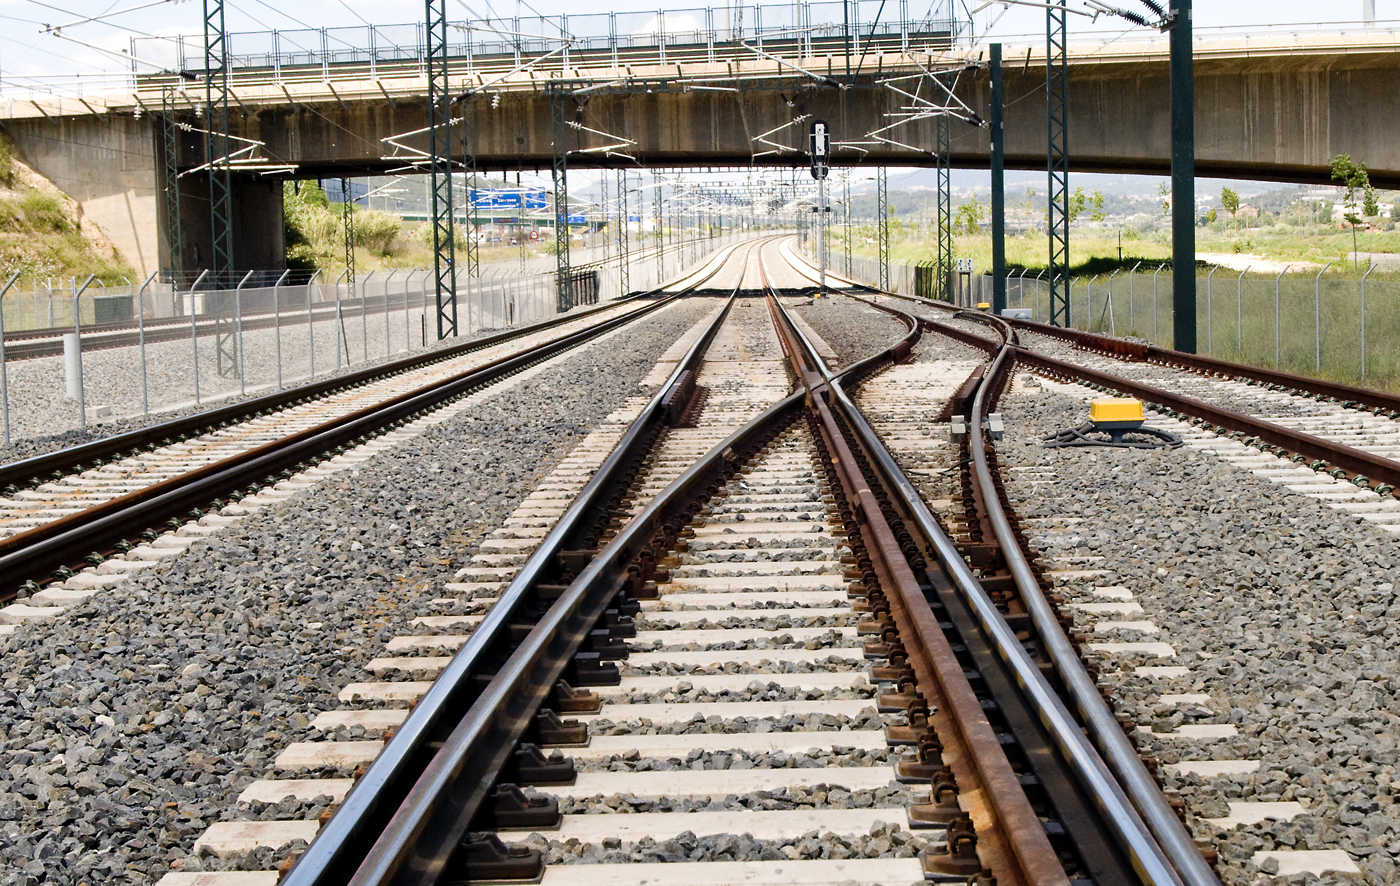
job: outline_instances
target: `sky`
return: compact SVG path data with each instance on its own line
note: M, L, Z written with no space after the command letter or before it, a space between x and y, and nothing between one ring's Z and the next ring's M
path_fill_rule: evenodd
M80 77L87 92L121 87L119 77L133 67L128 54L131 38L200 34L202 0L0 0L0 94L16 95L45 90L69 94L75 91L74 76ZM227 28L232 32L331 27L404 24L422 21L422 0L307 0L291 5L282 0L228 0ZM1195 0L1195 26L1202 36L1214 28L1300 27L1316 23L1359 22L1363 0L1344 0L1323 6L1312 0ZM1014 43L1044 40L1044 15L1041 10L993 3L975 16L975 34ZM580 9L568 0L448 0L449 17L456 19L499 15L530 14L531 8L549 16ZM1094 42L1102 42L1104 33L1124 30L1122 20L1103 18L1096 22L1070 15L1071 41L1095 31ZM1378 26L1400 28L1400 0L1376 0ZM654 0L613 0L607 7L616 12L654 12L658 7ZM173 45L168 39L143 43L138 55L163 64L161 48ZM966 10L976 9L983 0L950 0ZM923 12L929 0L909 0L910 13ZM1140 9L1139 0L1113 0L1126 7ZM81 18L110 15L93 23L71 24ZM662 7L677 10L699 5L681 3ZM44 30L46 26L61 26L60 37ZM874 0L863 0L865 10L880 5ZM240 41L231 43L237 53Z

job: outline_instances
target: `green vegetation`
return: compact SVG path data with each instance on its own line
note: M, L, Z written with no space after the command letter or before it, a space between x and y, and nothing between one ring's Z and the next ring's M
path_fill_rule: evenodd
M318 269L333 275L344 269L344 203L330 203L323 189L313 182L287 182L284 186L284 234L289 268ZM410 226L394 215L353 206L355 264L358 271L425 266L431 259L430 250L423 237L424 226Z
M1355 161L1348 154L1338 154L1331 159L1330 172L1332 180L1341 184L1345 189L1343 201L1345 209L1344 218L1351 228L1353 243L1353 253L1356 253L1356 230L1363 220L1358 211L1358 196L1361 197L1361 211L1365 216L1374 217L1379 213L1378 202L1365 165ZM1359 258L1355 258L1354 263L1359 265Z
M10 272L19 271L24 278L76 277L84 280L89 273L106 283L120 283L133 273L119 258L102 256L72 217L72 211L60 197L29 187L23 186L0 193L0 266Z
M81 280L91 273L106 283L118 283L133 273L113 250L104 251L85 234L76 218L75 206L50 184L23 165L8 138L0 134L0 266L6 275L18 271L22 278L35 279L77 277Z

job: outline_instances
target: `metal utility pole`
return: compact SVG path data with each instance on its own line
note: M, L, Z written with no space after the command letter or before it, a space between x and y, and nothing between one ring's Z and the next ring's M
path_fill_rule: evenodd
M560 89L551 84L549 88L549 99L552 129L552 173L555 225L557 311L562 312L569 310L573 305L573 299L569 250L569 214L567 180L567 149L565 142L567 128L564 113L563 97Z
M1173 346L1178 350L1195 354L1197 347L1196 320L1195 249L1194 84L1192 46L1191 0L1173 0L1170 29L1171 128L1173 262Z
M848 278L852 275L852 238L851 233L849 168L844 173L842 178L843 190L843 210L844 214L843 235L845 267L845 273Z
M819 267L819 295L826 291L827 247L827 226L826 222L827 208L826 181L829 171L830 134L828 125L823 121L816 121L812 123L809 135L809 148L811 163L811 174L818 184L818 201L816 209L818 217L817 235L818 239L817 252Z
M229 93L226 32L223 0L204 0L204 25L206 121L209 133L206 139L206 155L211 227L211 269L214 290L224 281L232 284L234 265L231 223L232 209L228 99ZM231 377L239 372L236 324L230 299L222 292L214 295L216 367L220 377Z
M462 146L462 163L465 185L465 206L468 235L465 239L466 269L469 280L479 280L480 274L479 247L479 227L476 220L475 204L472 198L472 191L476 187L477 167L475 152L475 136L477 131L474 108L463 107L462 112L463 133ZM471 323L469 310L468 323Z
M1375 4L1375 0L1363 0L1362 5L1362 19L1365 24L1370 25L1374 24L1376 15Z
M616 235L619 260L619 274L620 296L626 296L630 291L629 213L627 203L627 176L625 170L619 169L617 173L617 189L619 205L619 216L620 222Z
M174 112L175 89L172 85L162 88L163 191L165 204L167 253L166 279L176 285L183 269L184 243L180 193L179 164L179 137L180 129Z
M354 236L353 204L348 178L340 178L342 201L342 219L344 246L344 257L347 275L347 280L352 292L356 278L354 244Z
M890 290L889 267L889 254L890 250L887 184L887 169L883 165L878 167L876 180L877 202L876 213L877 217L879 266L879 285L881 290L886 291Z
M434 270L438 340L457 335L458 325L455 267L455 224L451 175L451 101L447 71L447 23L446 0L425 0L426 31L426 60L428 80L429 164L434 258Z
M988 115L990 136L992 272L993 280L993 312L999 317L1005 309L1007 297L1005 251L1005 198L1004 175L1005 136L1004 127L1004 91L1002 65L1002 44L994 43L989 45L990 87L990 106Z
M936 138L937 228L937 237L935 297L944 300L951 300L952 296L949 285L953 264L953 248L951 224L951 120L947 113L937 116L935 130Z
M655 189L654 211L657 247L656 257L657 269L657 286L659 287L665 279L664 246L663 232L662 183L658 175L653 171L653 182Z
M1046 65L1048 150L1047 155L1048 190L1048 221L1050 309L1051 325L1069 327L1071 322L1069 291L1069 209L1068 160L1067 25L1066 0L1050 0L1046 13L1047 45Z

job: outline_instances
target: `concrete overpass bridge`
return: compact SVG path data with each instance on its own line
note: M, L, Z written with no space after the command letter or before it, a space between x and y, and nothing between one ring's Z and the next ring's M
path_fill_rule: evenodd
M804 165L805 120L826 119L835 131L835 164L932 165L935 121L921 116L895 87L914 88L923 72L963 67L955 93L970 109L985 115L987 82L956 21L895 17L873 22L875 4L862 1L847 35L836 2L667 12L631 19L621 13L459 24L449 69L452 88L463 94L456 137L467 139L481 171L548 168L554 152L550 102L561 99L571 126L563 133L571 167ZM231 34L231 135L260 141L264 168L235 176L239 266L273 266L282 261L281 179L413 171L417 152L426 148L425 126L427 78L419 26ZM1331 155L1345 151L1367 163L1377 186L1400 186L1400 141L1389 122L1400 118L1400 34L1388 30L1309 35L1304 45L1289 35L1197 40L1197 170L1200 175L1323 183ZM0 102L0 121L28 161L78 200L132 262L146 270L164 264L161 100L190 128L175 145L182 170L205 162L199 112L203 99L202 71L187 72L190 56L178 44L168 73L135 76L123 94ZM1166 38L1071 45L1070 152L1073 170L1165 173L1169 170ZM1028 48L1007 47L1007 166L1039 170L1045 166L1044 43ZM208 256L206 187L198 174L181 179L187 237L184 265L194 267ZM985 130L955 123L952 164L970 168L987 164ZM913 120L872 137L902 115ZM916 90L927 100L931 86L926 77Z

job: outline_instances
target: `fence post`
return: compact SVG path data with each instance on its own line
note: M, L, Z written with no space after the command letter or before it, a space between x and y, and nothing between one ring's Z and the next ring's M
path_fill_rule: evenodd
M1158 337L1159 331L1158 324L1159 320L1158 315L1158 276L1166 264L1162 264L1153 274L1153 306L1152 310L1153 318L1153 332L1152 339L1156 344L1159 340Z
M1242 279L1248 271L1251 266L1247 265L1237 278L1237 356L1241 359L1243 358L1242 341Z
M336 362L335 367L338 371L342 365L341 359L342 353L342 340L346 337L342 334L344 330L341 285L342 281L350 281L348 268L336 278L335 287L334 333L336 344ZM344 342L346 364L349 362L348 341Z
M188 308L190 319L194 377L194 389L196 406L200 404L199 366L198 353L197 312L195 308L195 292L202 281L209 273L209 269L203 269L189 288L188 295Z
M409 271L405 279L403 293L403 304L404 310L403 314L405 337L405 345L404 352L408 352L411 348L411 344L409 298L409 291L412 278L418 271L415 269Z
M5 297L20 277L20 271L12 273L0 290L0 413L3 413L3 427L4 443L6 447L11 446L11 427L8 397L8 383L4 341L5 331L3 310Z
M1134 327L1134 292L1135 274L1143 261L1139 261L1129 270L1129 310L1128 323L1130 330Z
M275 282L273 287L274 299L275 358L277 390L281 390L283 386L283 366L280 327L280 289L286 278L290 273L290 269L285 269Z
M1220 265L1213 265L1207 276L1207 313L1206 320L1207 342L1207 353L1213 356L1213 325L1212 321L1213 309L1213 274L1219 270Z
M321 274L318 268L306 282L306 294L307 310L309 370L306 378L313 379L315 375L315 354L314 321L312 287L315 281Z
M1366 329L1366 283L1368 278L1377 267L1373 261L1361 280L1360 289L1360 346L1361 368L1361 378L1364 383L1367 378Z
M143 283L138 292L136 300L138 328L138 343L141 368L143 415L149 415L148 373L144 324L144 295L155 279L158 272L152 272Z
M1280 368L1281 362L1280 304L1280 286L1281 278L1288 270L1291 265L1285 264L1284 269L1275 277L1275 309L1274 313L1275 325L1275 358L1274 365L1276 369Z
M1315 331L1315 371L1320 372L1320 278L1334 262L1327 262L1315 277L1315 294L1314 309Z
M254 271L250 269L245 274L235 288L235 330L240 388L240 395L246 395L246 370L244 354L244 348L241 307L241 293L248 280L253 276Z
M83 293L95 280L95 274L90 274L80 287L73 287L72 305L74 328L74 357L75 368L73 378L75 382L80 416L80 428L86 430L85 388L83 374L81 331L80 298ZM68 369L68 362L65 358L65 369ZM69 391L74 387L70 384Z
M352 286L358 283L360 290L360 307L362 323L362 350L363 360L367 362L368 358L368 336L367 329L368 307L367 301L368 297L368 283L377 271L371 270L357 281L352 281ZM347 366L350 363L347 346Z
M400 269L392 269L386 277L383 287L383 322L385 334L385 353L386 359L392 352L390 332L389 303L390 299L389 293L391 284L393 279Z
M1113 302L1114 298L1114 292L1112 286L1113 281L1117 274L1122 272L1120 268L1110 273L1108 283L1108 295L1107 310L1110 327L1110 335L1116 335L1116 325Z
M1035 298L1038 302L1040 279L1045 272L1044 268L1037 272L1033 289ZM1034 304L1033 306L1033 316L1034 314Z

